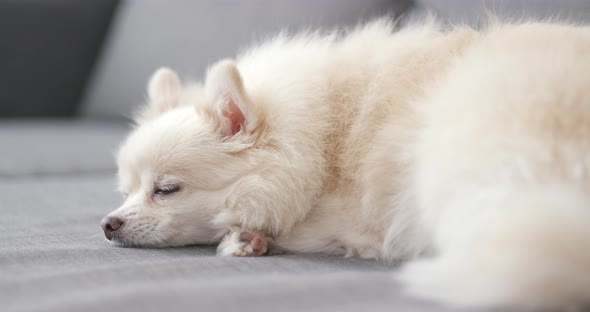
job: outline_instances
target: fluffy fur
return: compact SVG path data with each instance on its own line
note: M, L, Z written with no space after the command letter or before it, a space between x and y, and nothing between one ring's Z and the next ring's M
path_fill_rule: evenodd
M542 23L494 24L483 32L460 26L443 32L434 23L394 30L393 24L381 19L345 34L304 34L291 37L282 35L249 49L234 60L224 60L210 67L203 84L182 85L176 73L162 68L152 76L148 87L149 103L137 117L137 124L118 154L120 189L127 197L124 204L110 215L125 222L113 234L112 240L125 245L168 246L220 242L220 255L261 255L272 249L294 252L321 252L390 260L412 260L397 273L411 294L455 304L472 305L569 306L590 303L590 28Z

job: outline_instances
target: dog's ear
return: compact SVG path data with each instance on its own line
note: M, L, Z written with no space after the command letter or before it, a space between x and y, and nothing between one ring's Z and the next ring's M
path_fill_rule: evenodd
M240 132L249 133L258 126L259 119L253 106L244 89L242 78L237 67L233 61L229 60L223 60L211 67L207 75L206 84L206 93L208 104L223 136L232 136Z
M172 70L166 67L162 67L155 71L152 75L149 81L148 86L148 94L149 98L153 101L171 99L177 99L181 92L181 83L179 78L177 74Z
M136 119L139 122L151 119L158 115L167 111L175 107L179 104L179 100L182 88L180 79L174 71L166 67L162 67L154 72L149 81L147 88L149 104L145 107L142 110Z

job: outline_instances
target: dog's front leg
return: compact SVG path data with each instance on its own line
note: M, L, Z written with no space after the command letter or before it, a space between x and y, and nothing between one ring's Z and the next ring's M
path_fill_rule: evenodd
M274 170L267 175L262 174L246 176L234 185L223 202L223 206L215 217L213 222L224 235L217 252L221 255L232 256L255 256L264 254L268 251L270 240L290 232L294 226L305 218L311 206L311 196L305 192L303 183L293 183L294 180L299 179L294 171L284 170Z

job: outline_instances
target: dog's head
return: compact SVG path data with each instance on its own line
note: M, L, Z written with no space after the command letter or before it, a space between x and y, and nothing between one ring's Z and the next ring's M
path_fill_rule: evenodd
M146 246L173 246L214 242L220 230L212 222L221 207L231 186L252 168L252 162L246 154L260 138L263 126L263 119L244 90L240 75L235 65L230 61L222 61L209 70L205 84L183 88L177 74L170 70L163 68L154 73L148 85L148 104L137 118L137 125L121 147L117 158L118 166L119 188L125 199L123 205L102 219L102 226L106 236L109 240L125 245Z

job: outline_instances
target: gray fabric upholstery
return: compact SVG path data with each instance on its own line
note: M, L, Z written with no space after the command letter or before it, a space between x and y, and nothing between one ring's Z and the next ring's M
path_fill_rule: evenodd
M55 173L64 174L76 174L107 171L111 172L115 171L114 153L128 130L128 127L121 123L105 121L104 122L85 120L55 120L12 120L0 122L0 145L2 149L0 160L0 177L11 176L49 174Z
M113 247L104 238L99 227L100 218L119 204L120 198L112 191L114 184L113 174L112 175L32 177L16 179L0 179L0 207L2 214L0 221L0 310L4 312L21 311L164 311L363 311L447 311L439 306L405 297L392 277L395 267L370 260L314 255L281 255L256 258L221 258L215 256L213 247L200 246L166 249L146 249Z
M218 258L212 246L196 246L166 249L113 248L104 238L99 225L101 218L120 204L121 200L115 191L115 166L113 153L129 128L111 117L128 114L141 100L145 82L152 71L159 66L166 65L179 69L181 73L199 77L210 62L235 54L235 49L257 38L286 26L292 29L322 25L351 24L364 17L386 14L389 10L399 12L408 6L409 0L322 0L318 1L252 0L247 2L236 0L204 1L174 0L129 0L119 13L109 42L84 101L84 115L111 118L102 120L16 120L0 122L0 312L61 311L251 311L461 311L403 296L402 288L392 279L397 267L370 260L314 255L280 255L257 258ZM588 20L590 11L586 0L529 0L485 0L487 8L493 2L510 10L523 11L529 16L564 15L575 20ZM417 14L431 8L441 16L455 22L468 18L468 22L476 22L473 12L481 12L482 2L466 0L418 0ZM48 98L43 104L59 110L64 107ZM0 105L26 105L26 101L16 103L0 101Z
M305 1L279 0L253 0L249 1L231 0L202 1L180 0L162 1L158 0L129 0L124 2L117 15L112 35L88 90L83 104L84 114L108 116L127 115L143 98L148 77L159 67L165 65L177 70L184 76L201 79L207 66L224 57L234 57L237 50L250 44L255 40L267 37L284 29L293 31L305 29L332 28L339 24L351 26L371 17L400 14L411 5L411 0L325 0Z

